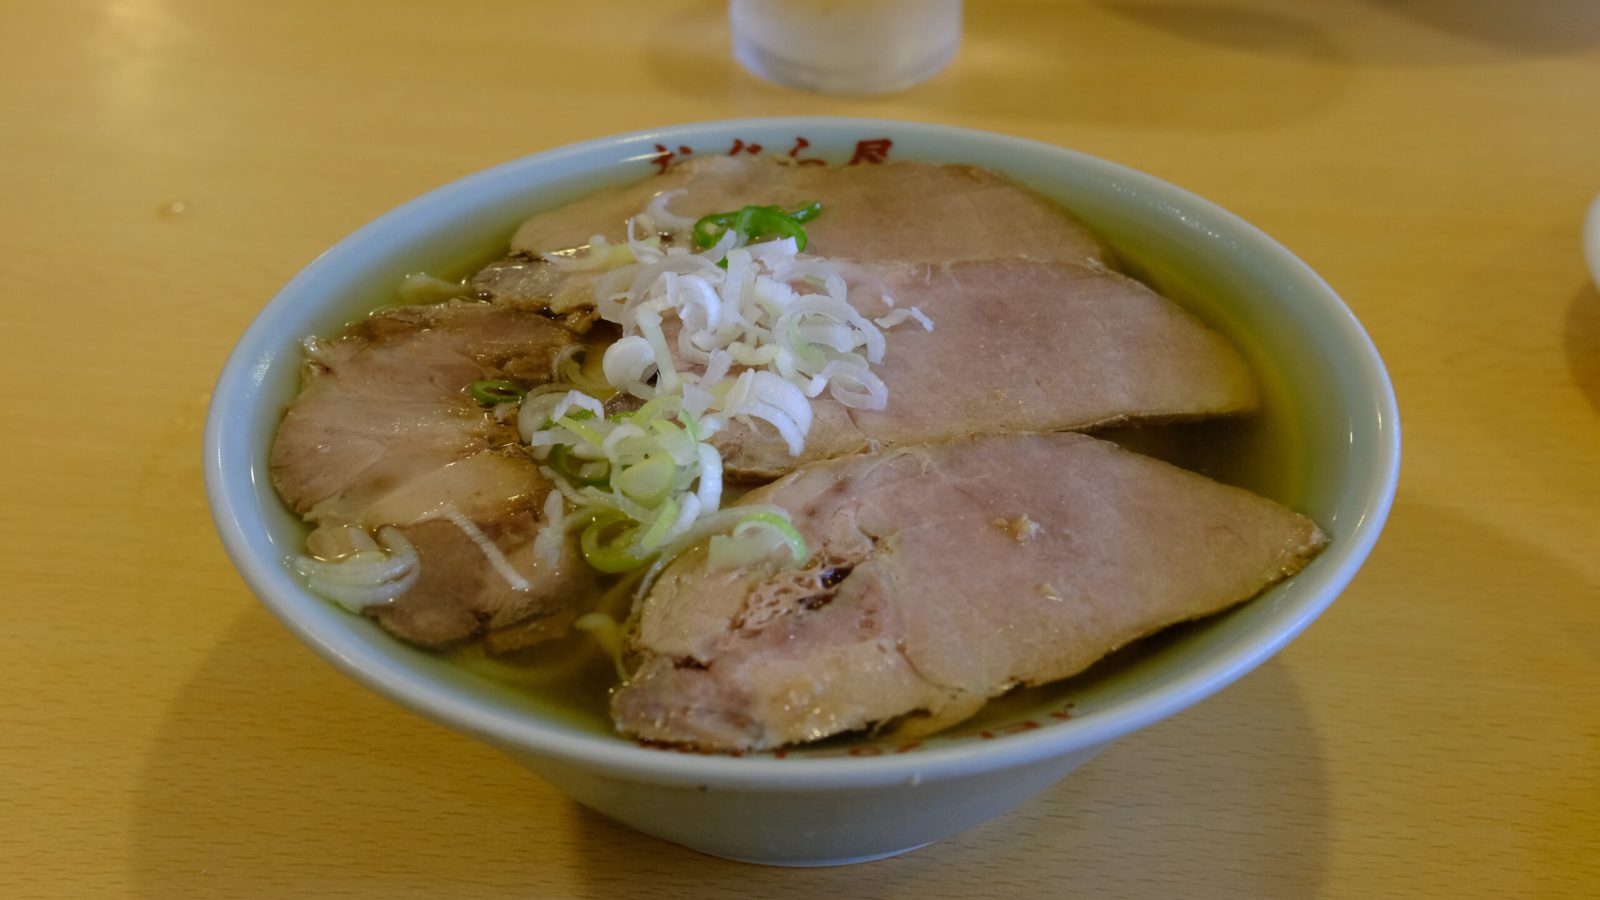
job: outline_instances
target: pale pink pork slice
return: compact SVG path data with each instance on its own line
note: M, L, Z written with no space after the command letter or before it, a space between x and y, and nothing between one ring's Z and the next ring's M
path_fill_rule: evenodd
M271 481L287 504L316 528L307 541L311 553L331 559L350 549L349 525L372 530L395 524L418 551L422 569L418 581L395 601L370 610L386 629L413 643L438 648L485 636L493 646L507 647L546 636L557 618L569 617L573 600L591 589L594 575L569 546L556 566L536 559L531 547L549 485L517 442L515 427L500 423L472 400L468 388L474 380L511 377L529 385L548 381L553 355L576 338L566 329L533 311L458 301L439 305L402 307L373 314L334 339L310 341L302 391L287 410L270 452ZM522 582L515 582L490 561L472 532L492 545Z
M1169 625L1225 610L1300 569L1327 541L1313 522L1271 501L1081 434L985 437L815 463L748 495L743 502L784 506L814 552L809 565L795 571L765 563L718 571L709 568L705 550L692 552L669 566L644 600L632 644L641 661L636 674L612 699L617 728L640 739L728 751L772 748L893 722L925 732L961 721L1000 693L1077 674L1111 651Z
M737 210L746 204L777 205L789 210L810 201L822 201L823 214L805 224L811 253L851 259L934 262L1021 257L1101 265L1110 264L1106 250L1088 229L1053 202L988 170L972 166L903 162L850 166L798 166L770 160L718 156L693 160L636 183L603 191L525 221L511 240L511 250L532 256L586 246L597 233L615 244L626 237L625 222L640 213L656 195L683 189L666 203L670 213L691 220L713 213ZM673 237L681 243L689 239L687 230L676 230Z
M511 243L525 258L497 263L478 274L477 285L501 302L533 302L532 294L550 294L558 312L591 303L594 272L560 273L534 255L586 244L595 233L620 242L626 222L659 194L673 193L667 208L685 220L754 203L789 207L820 199L825 211L805 226L811 239L807 252L852 261L872 285L852 291L859 310L874 317L888 311L877 300L885 287L901 307L918 306L936 325L928 334L911 322L890 330L886 358L875 370L889 387L889 408L879 413L849 409L824 395L814 405L815 422L802 455L792 457L773 427L759 422L740 423L716 437L730 477L747 481L775 478L800 464L881 446L920 443L988 432L1084 430L1124 423L1198 418L1251 411L1258 399L1246 364L1228 342L1176 305L1110 269L1107 251L1079 222L1050 201L982 168L909 162L854 166L796 166L760 159L713 157L674 166L662 175L593 195L525 221Z
M917 306L935 324L931 332L910 321L887 330L884 360L873 368L889 389L886 410L849 409L824 394L813 404L815 420L801 456L792 456L774 429L763 423L733 426L716 438L731 476L749 479L776 477L802 463L876 447L942 441L973 434L1086 430L1133 422L1185 420L1249 412L1258 406L1257 390L1247 363L1225 338L1140 282L1102 268L1063 262L1001 260L886 267L852 290L852 305L873 318L889 311L877 299L886 289L900 308Z

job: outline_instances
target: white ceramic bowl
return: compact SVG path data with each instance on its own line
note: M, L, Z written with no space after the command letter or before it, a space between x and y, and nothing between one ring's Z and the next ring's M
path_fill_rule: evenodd
M1054 782L1114 740L1196 703L1262 663L1308 625L1344 588L1372 548L1390 507L1399 464L1399 433L1392 387L1372 342L1332 290L1300 260L1256 229L1205 200L1138 172L1059 147L953 127L858 119L803 118L715 122L621 135L544 152L459 180L384 215L321 255L274 297L240 340L218 381L205 433L205 477L211 508L225 547L249 586L282 622L335 666L409 709L496 745L581 803L644 831L715 855L775 864L814 865L873 859L927 844L997 815ZM1134 271L1232 337L1264 374L1269 404L1260 423L1235 435L1217 476L1258 489L1307 513L1332 534L1333 545L1297 576L1231 612L1157 638L1076 679L999 702L974 722L914 745L862 743L750 756L698 755L647 748L609 734L599 717L575 716L391 639L370 623L309 594L283 561L299 549L305 531L270 489L266 455L281 412L297 386L301 336L329 331L392 299L394 287L407 272L463 273L502 246L521 218L606 185L647 177L669 156L722 154L759 144L765 154L822 158L837 164L873 157L973 163L998 170L1062 202L1104 235Z

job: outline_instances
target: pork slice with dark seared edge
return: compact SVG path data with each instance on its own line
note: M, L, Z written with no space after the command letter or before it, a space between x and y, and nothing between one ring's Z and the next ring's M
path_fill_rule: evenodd
M817 463L747 495L743 503L773 503L788 509L814 554L803 570L776 570L770 563L713 571L701 549L670 565L642 603L633 645L642 660L636 674L612 699L617 728L641 739L729 750L771 748L909 718L924 732L956 723L1008 689L1070 677L1119 647L1166 626L1225 610L1300 569L1327 541L1313 522L1268 500L1081 434L983 437Z
M891 267L877 275L899 308L917 306L935 323L931 332L910 321L887 331L885 358L874 369L888 388L888 408L878 411L848 409L825 395L813 404L816 419L802 455L794 458L771 426L735 424L716 438L731 476L748 479L776 477L803 463L878 446L927 443L976 434L1086 430L1130 422L1171 421L1250 412L1259 402L1247 363L1225 338L1138 281L1100 268L1063 263L1011 260ZM867 316L882 316L881 289L852 289L852 304Z
M804 225L811 241L807 252L833 257L881 261L934 262L1021 257L1109 266L1109 254L1095 236L1059 206L993 172L973 166L903 162L850 166L799 166L766 159L724 157L697 158L637 183L598 192L569 205L531 217L519 228L511 242L512 249L533 256L585 246L596 233L615 243L626 238L625 221L639 214L657 194L683 189L666 204L671 214L691 219L752 204L796 208L799 204L820 200L823 214ZM676 241L687 241L687 231L674 233Z
M331 559L351 549L346 525L372 530L395 524L418 550L421 577L403 596L369 611L390 631L420 646L441 647L480 637L504 646L508 635L530 633L529 621L569 615L573 601L592 587L592 573L569 546L555 567L534 558L531 546L543 501L552 488L525 453L515 447L516 431L476 405L467 389L474 380L512 377L527 386L547 382L555 353L576 339L571 332L533 310L455 301L444 304L402 307L373 314L333 340L310 340L302 389L282 421L269 457L272 482L287 504L316 528L307 541L311 553Z
M561 317L562 324L579 334L586 333L598 318L593 290L599 271L572 271L559 268L545 259L519 253L493 262L469 277L469 287L476 298L500 304L547 311Z

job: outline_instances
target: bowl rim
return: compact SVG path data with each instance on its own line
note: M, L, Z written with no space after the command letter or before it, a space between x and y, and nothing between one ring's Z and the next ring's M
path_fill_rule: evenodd
M944 779L1031 763L1102 745L1173 714L1224 688L1272 656L1319 616L1351 580L1372 549L1391 508L1399 474L1400 430L1393 386L1372 339L1329 285L1293 253L1252 225L1214 203L1143 172L1062 146L970 128L886 119L820 116L714 120L610 135L532 154L460 178L400 205L343 238L300 271L258 313L230 353L213 392L203 435L205 492L224 549L252 592L290 631L330 663L374 691L418 713L525 758L530 755L633 781L751 789L830 790ZM1358 519L1349 536L1323 552L1328 563L1296 575L1303 601L1276 610L1244 639L1203 660L1193 670L1094 713L999 739L924 748L917 753L815 758L690 754L647 747L611 736L575 734L546 726L535 718L496 709L368 650L354 636L318 629L301 608L311 595L287 596L276 590L272 569L282 563L252 551L247 526L253 481L239 473L250 464L241 439L230 441L228 424L246 413L245 393L231 388L260 382L279 338L269 327L276 316L314 300L319 280L346 257L372 247L465 196L503 182L517 183L529 169L595 156L611 166L642 158L624 154L641 143L677 143L736 131L767 132L794 128L863 130L1019 153L1074 166L1159 198L1164 206L1207 229L1220 229L1238 249L1264 259L1297 282L1296 301L1318 305L1375 401L1370 478L1359 484Z

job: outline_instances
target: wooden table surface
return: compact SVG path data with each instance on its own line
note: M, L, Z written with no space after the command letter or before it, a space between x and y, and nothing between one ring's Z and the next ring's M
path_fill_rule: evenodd
M1594 896L1600 893L1600 299L1579 254L1582 213L1600 189L1600 7L1590 0L1148 0L971 3L960 56L937 80L887 99L837 100L766 85L731 63L723 6L711 0L556 3L390 1L12 0L0 8L0 403L0 585L0 897L120 896L969 897L1032 895L1191 897ZM494 163L582 139L672 122L785 114L861 114L973 126L1069 146L1140 168L1213 199L1266 229L1322 273L1366 324L1390 366L1402 409L1406 462L1392 519L1368 565L1333 609L1281 655L1214 699L1117 744L1088 766L1004 818L902 858L832 870L773 870L711 859L629 831L581 808L489 748L424 721L360 688L306 651L251 598L219 548L202 498L199 441L209 390L230 346L277 287L338 238L404 199Z

